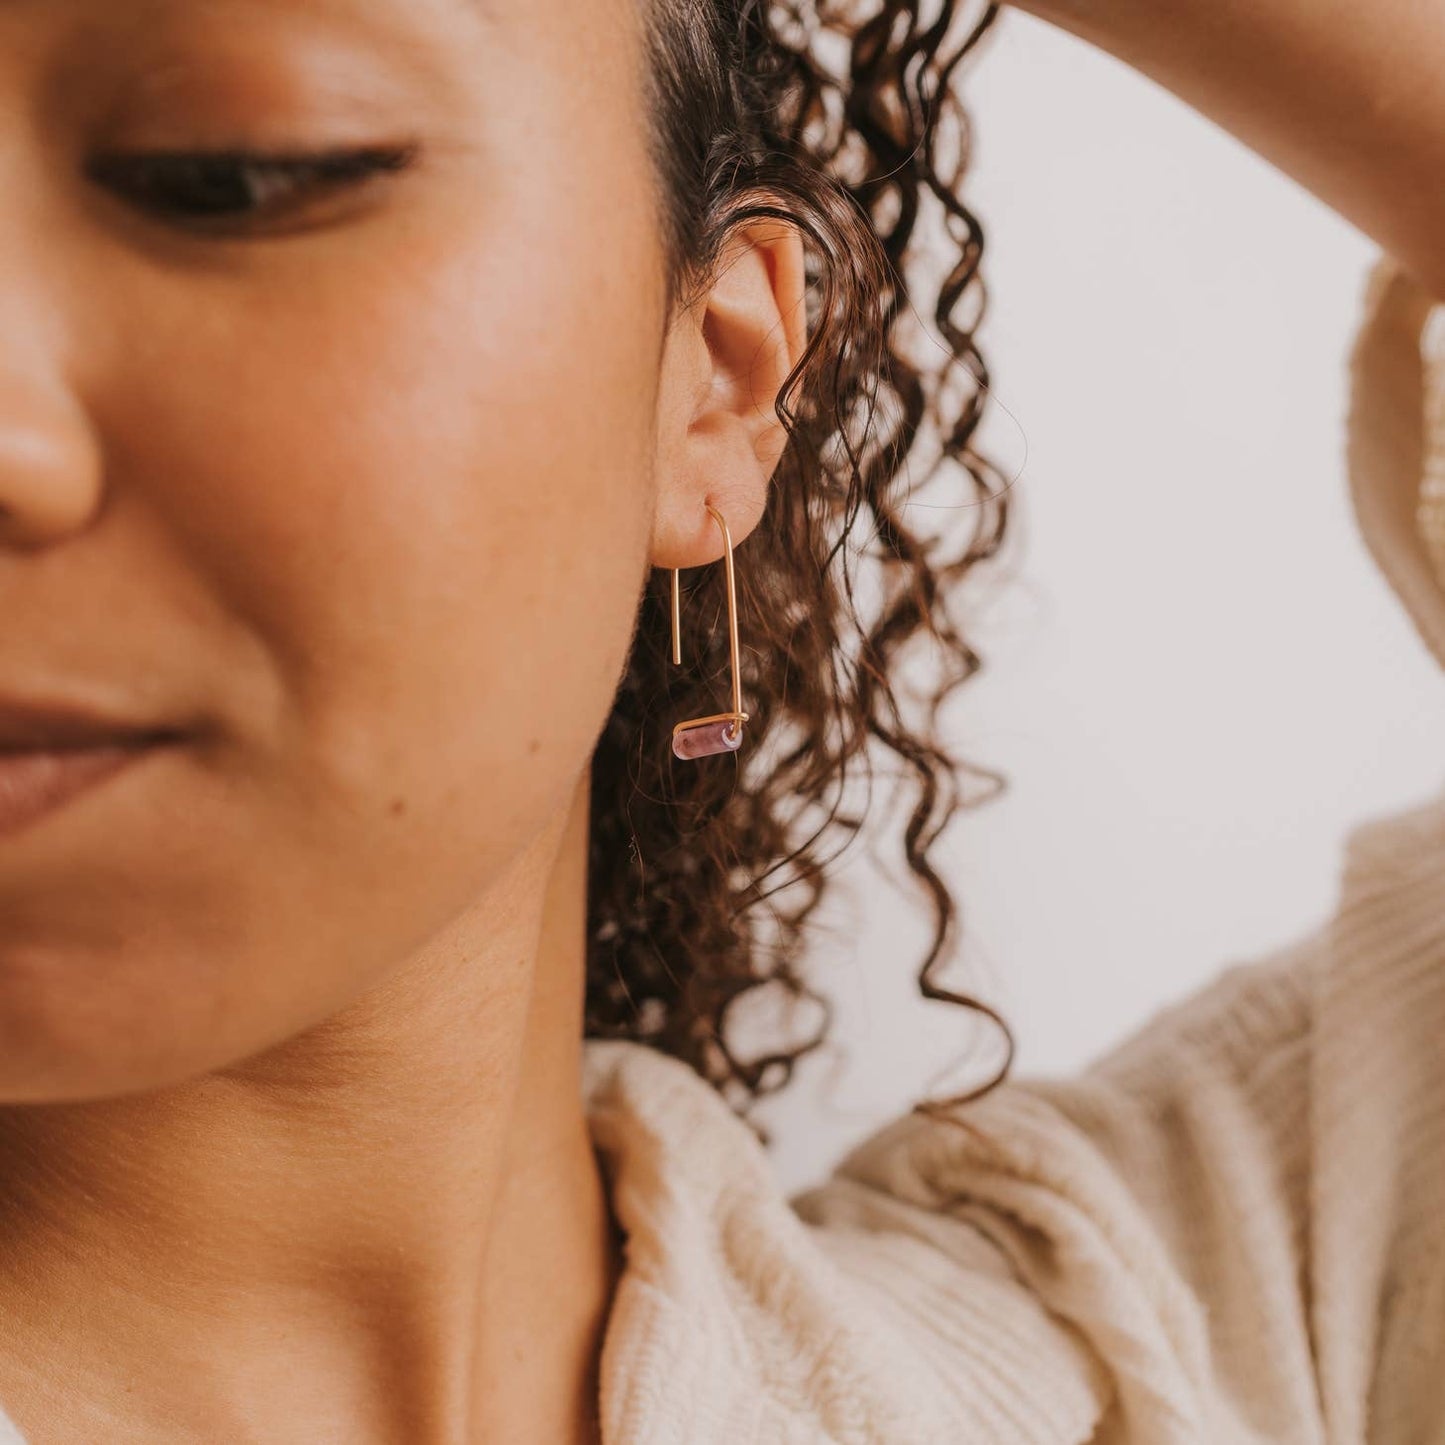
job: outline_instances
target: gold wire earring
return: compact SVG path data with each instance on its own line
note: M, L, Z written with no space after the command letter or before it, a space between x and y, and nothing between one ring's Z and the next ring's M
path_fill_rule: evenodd
M674 754L681 759L692 759L708 755L737 750L742 744L742 726L750 717L741 707L739 652L734 566L731 536L725 519L717 509L707 503L707 509L718 525L723 535L730 647L732 711L677 722L673 729L672 746ZM678 569L672 569L671 590L672 634L672 660L675 665L681 662L680 637L680 609Z

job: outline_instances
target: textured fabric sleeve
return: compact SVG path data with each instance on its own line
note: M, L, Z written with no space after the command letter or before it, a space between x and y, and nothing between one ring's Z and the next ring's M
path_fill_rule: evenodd
M1362 322L1351 351L1347 459L1351 500L1367 548L1435 659L1445 669L1445 302L1431 296L1386 253L1374 264L1366 283Z
M866 1219L868 1198L891 1229L907 1224L887 1215L892 1200L947 1219L953 1232L934 1231L941 1273L966 1260L969 1237L984 1237L1007 1259L1017 1279L1050 1310L1059 1327L1089 1342L1113 1382L1095 1417L1065 1441L1155 1444L1321 1441L1303 1276L1309 1157L1307 1110L1310 975L1318 944L1309 943L1261 962L1230 969L1201 993L1155 1016L1146 1027L1076 1078L1016 1080L957 1112L964 1128L911 1114L853 1149L824 1184L795 1202L814 1224ZM1026 1389L1036 1362L1023 1353L996 1366ZM960 1273L953 1288L967 1297L970 1281Z
M1333 915L1289 947L1226 970L1201 991L1166 1009L1076 1077L1014 1080L943 1121L910 1114L864 1141L795 1206L815 1225L844 1220L927 1232L955 1295L967 1296L968 1240L986 1239L1065 1333L1086 1341L1111 1380L1092 1421L1046 1439L1105 1445L1311 1445L1435 1439L1445 1427L1445 895L1445 794L1406 814L1364 821L1347 840ZM1350 357L1348 457L1352 495L1369 547L1434 657L1445 667L1445 574L1436 489L1445 490L1445 310L1385 256L1367 277L1361 323ZM1025 1389L1035 1361L1023 1352L995 1366Z

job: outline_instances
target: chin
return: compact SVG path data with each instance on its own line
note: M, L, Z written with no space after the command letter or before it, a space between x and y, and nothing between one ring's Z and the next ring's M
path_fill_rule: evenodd
M173 1086L215 1071L249 1052L244 1045L219 1037L197 1017L212 1010L191 1007L161 1018L154 1008L141 1008L134 992L129 993L121 1007L107 1007L97 980L88 985L83 970L67 967L62 981L60 965L53 963L46 977L37 978L34 964L19 969L0 946L0 1105L73 1103L118 1098Z

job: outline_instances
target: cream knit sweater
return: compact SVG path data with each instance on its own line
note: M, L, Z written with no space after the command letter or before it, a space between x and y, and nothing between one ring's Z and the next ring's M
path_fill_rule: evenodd
M1185 1445L1445 1441L1445 793L1405 815L1363 823L1348 839L1336 916L1293 948L1226 972L1072 1080L1015 1080L963 1111L975 1133L907 1114L860 1143L822 1186L785 1198L754 1135L701 1078L680 1062L632 1042L590 1040L584 1047L589 1124L627 1240L627 1261L603 1342L601 1403L605 1445ZM1369 546L1431 650L1445 668L1445 312L1383 256L1371 277L1352 367L1349 461L1356 511ZM0 1414L0 1445L24 1441Z
M719 1096L684 1064L630 1041L589 1041L585 1065L589 1115L629 1254L604 1341L601 1398L605 1445L1067 1445L1445 1443L1445 792L1407 813L1364 821L1347 839L1335 916L1288 949L1227 971L1072 1079L1013 1081L962 1111L974 1133L907 1114L860 1143L823 1184L786 1199L771 1179L766 1154ZM1348 460L1356 513L1369 547L1433 654L1445 668L1445 311L1384 256L1371 274L1352 362Z

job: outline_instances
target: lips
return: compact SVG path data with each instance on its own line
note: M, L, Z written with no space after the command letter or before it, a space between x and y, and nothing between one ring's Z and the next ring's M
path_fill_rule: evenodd
M176 728L108 717L71 707L18 700L0 696L0 753L61 752L121 747L141 747L154 742L172 740L180 735Z
M134 744L35 751L0 750L0 839L24 829L153 751L146 744Z
M94 711L73 703L0 693L0 844L0 857L8 853L8 845L48 816L62 810L75 799L101 786L106 780L168 750L166 745L193 740L193 726L161 725L141 719Z

